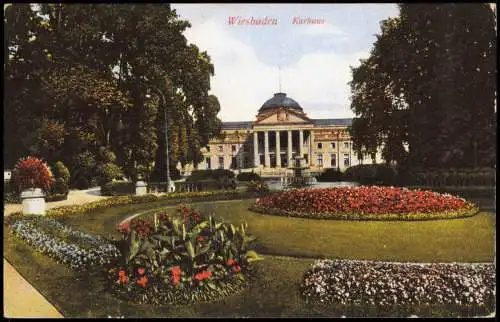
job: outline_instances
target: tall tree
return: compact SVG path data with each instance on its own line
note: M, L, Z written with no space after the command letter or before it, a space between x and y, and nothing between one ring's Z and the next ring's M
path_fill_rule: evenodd
M496 161L491 149L494 144L496 126L491 123L494 112L496 68L496 49L493 13L486 4L402 4L400 8L400 17L384 20L381 24L382 33L378 36L369 59L353 70L352 90L353 94L352 108L359 117L355 122L354 140L356 149L373 148L374 141L386 145L385 158L404 163L407 157L410 165L418 167L435 167L492 166ZM407 142L409 146L409 154L405 157L405 151L400 147Z

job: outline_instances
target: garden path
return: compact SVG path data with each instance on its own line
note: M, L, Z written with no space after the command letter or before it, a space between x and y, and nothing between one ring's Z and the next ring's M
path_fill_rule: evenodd
M4 317L11 318L63 318L63 315L48 301L9 264L4 257L3 261L4 271ZM46 204L46 209L54 208L64 206L82 204L110 197L100 196L100 187L83 190L70 190L67 200L55 202L50 202ZM4 217L11 214L22 210L22 204L4 204Z

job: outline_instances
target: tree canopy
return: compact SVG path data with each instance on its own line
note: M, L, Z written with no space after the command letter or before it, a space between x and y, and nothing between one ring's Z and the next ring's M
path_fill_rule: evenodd
M359 153L373 153L378 146L383 146L383 155L386 161L414 167L460 167L493 166L496 162L495 143L496 139L496 45L495 16L488 4L408 4L401 4L399 16L381 21L381 33L377 37L368 59L361 60L360 65L352 69L352 102L351 107L357 117L353 123L354 149Z
M150 167L164 150L164 114L169 124L170 164L197 162L201 159L199 149L220 132L220 120L216 117L220 108L209 94L210 78L214 73L214 67L207 53L187 41L183 33L190 25L188 21L181 20L169 4L12 4L5 9L5 90L4 113L5 117L4 158L6 165L13 165L20 156L31 154L44 158L51 163L61 160L72 170L78 166L78 160L95 160L97 168L116 162L130 176L136 166ZM115 155L113 162L106 159L102 151Z

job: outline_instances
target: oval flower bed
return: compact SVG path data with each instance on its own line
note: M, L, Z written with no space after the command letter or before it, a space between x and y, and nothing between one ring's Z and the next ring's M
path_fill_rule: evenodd
M399 307L408 310L417 310L423 306L444 306L453 307L455 312L466 310L473 313L487 314L494 310L495 298L496 273L494 264L442 263L437 264L399 263L368 261L340 260L319 260L305 274L301 287L302 294L308 303L323 305L338 305L342 306L355 305L363 307L368 310L370 306L377 307L377 311L398 311L403 314L410 314L415 312L402 312L394 308Z
M237 228L231 224L216 221L213 217L203 218L199 212L182 205L177 214L170 216L164 213L156 214L153 223L138 218L121 224L118 228L124 238L119 242L122 255L119 261L106 268L109 287L113 293L122 298L134 302L154 304L175 304L202 301L212 301L222 297L236 294L245 288L251 262L262 259L255 252L248 249L248 242L253 239L246 234L246 223Z
M403 188L368 186L346 187L315 189L300 189L286 191L269 195L259 199L251 206L250 210L262 213L285 216L325 219L387 220L420 220L464 217L474 215L479 210L476 206L462 198L446 194L442 194L430 191L414 190Z

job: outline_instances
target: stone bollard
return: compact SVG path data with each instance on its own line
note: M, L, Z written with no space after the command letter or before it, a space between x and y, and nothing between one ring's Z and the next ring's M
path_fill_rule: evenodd
M45 215L45 195L39 187L34 189L30 189L26 190L21 193L22 205L22 211L23 215L30 215L28 214L37 215Z
M136 195L143 195L147 194L147 184L145 182L141 180L136 182L136 190L135 188Z

